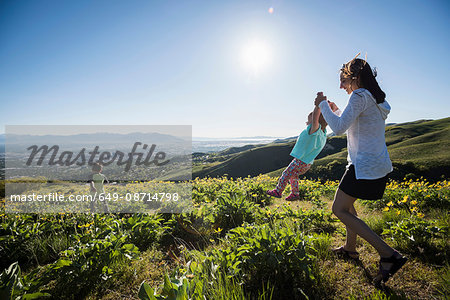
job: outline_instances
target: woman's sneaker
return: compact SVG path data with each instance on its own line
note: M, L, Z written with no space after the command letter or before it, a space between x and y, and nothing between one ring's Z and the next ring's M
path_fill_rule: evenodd
M299 200L300 198L300 196L292 193L285 198L286 201L290 201Z
M275 189L273 190L269 190L268 189L267 194L273 197L280 198L281 198L281 193L280 193Z

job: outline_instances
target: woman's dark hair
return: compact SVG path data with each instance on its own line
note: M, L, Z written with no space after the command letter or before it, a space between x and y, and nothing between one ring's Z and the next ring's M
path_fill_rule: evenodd
M378 104L385 101L386 95L381 89L375 77L377 74L376 69L372 70L369 64L363 59L356 58L343 65L341 72L343 77L346 78L357 79L360 87L368 90L373 96Z

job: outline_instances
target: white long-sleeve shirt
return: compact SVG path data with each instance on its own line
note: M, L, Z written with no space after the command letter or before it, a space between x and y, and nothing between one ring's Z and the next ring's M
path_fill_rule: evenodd
M355 174L357 179L377 179L385 176L393 170L385 142L385 120L390 111L390 106L385 100L382 104L377 104L375 99L369 91L363 88L354 91L351 95L348 103L343 112L339 111L334 114L326 101L322 101L319 106L324 117L330 127L336 135L341 135L347 131L348 165L353 164L355 167Z

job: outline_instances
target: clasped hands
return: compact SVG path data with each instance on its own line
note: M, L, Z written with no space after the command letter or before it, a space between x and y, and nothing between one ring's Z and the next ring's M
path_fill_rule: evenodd
M314 102L315 106L319 106L319 104L323 101L327 101L331 109L334 113L337 109L338 111L338 108L335 103L328 100L327 99L327 97L323 95L323 92L318 92Z

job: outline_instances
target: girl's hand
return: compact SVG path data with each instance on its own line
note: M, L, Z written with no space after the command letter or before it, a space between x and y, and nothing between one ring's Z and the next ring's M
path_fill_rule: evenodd
M327 100L327 97L323 95L323 92L319 92L318 91L317 96L315 99L315 103L314 101L315 106L319 106L319 104L323 101Z

